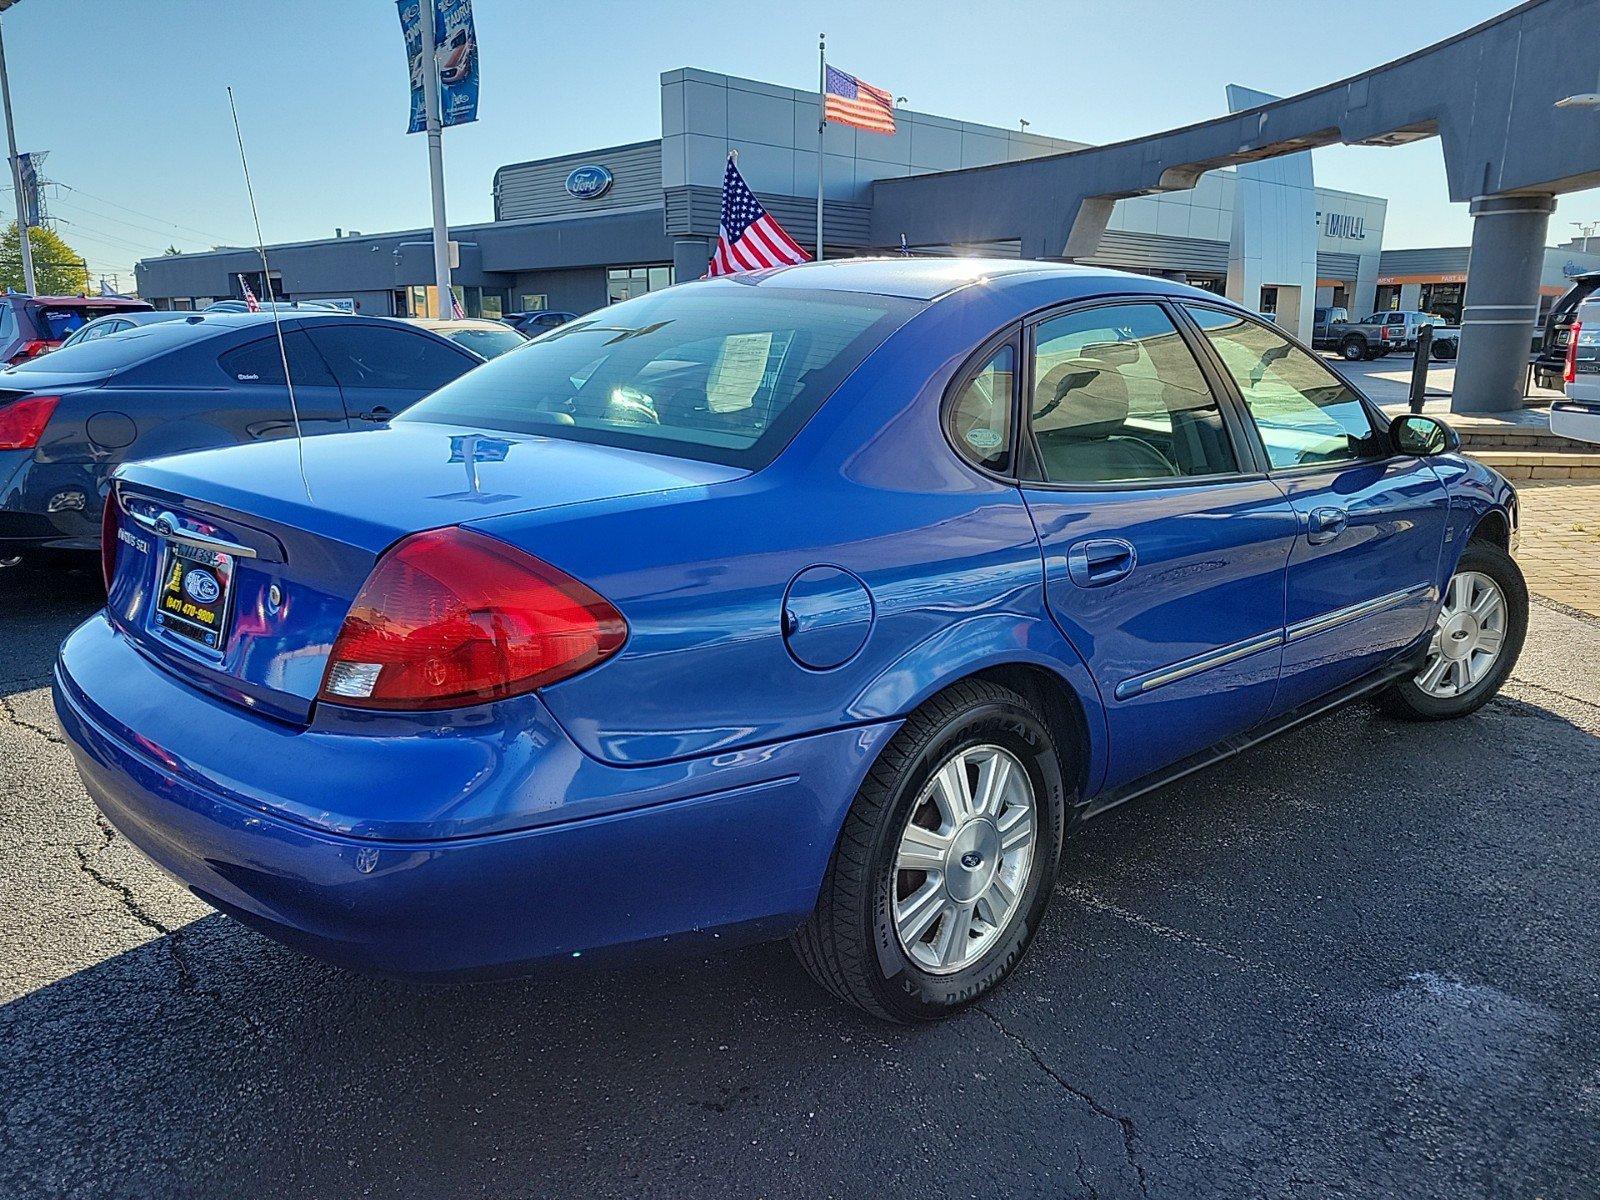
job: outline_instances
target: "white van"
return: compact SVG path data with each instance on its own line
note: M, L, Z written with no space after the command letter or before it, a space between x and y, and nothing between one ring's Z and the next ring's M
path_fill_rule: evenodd
M1600 298L1584 301L1580 306L1569 336L1564 379L1565 400L1552 403L1549 428L1555 434L1600 444Z

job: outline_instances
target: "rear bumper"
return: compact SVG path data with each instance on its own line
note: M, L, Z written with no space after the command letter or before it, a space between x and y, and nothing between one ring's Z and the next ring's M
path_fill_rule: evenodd
M591 761L543 787L560 792L529 827L475 836L380 838L321 830L207 780L213 774L246 779L254 756L295 754L282 729L188 688L146 660L97 616L66 643L53 680L56 710L89 794L117 829L157 864L205 900L289 944L336 963L379 973L428 976L501 973L543 959L678 940L752 940L786 934L810 913L845 811L867 767L897 722L813 735L753 752L648 768L612 768ZM373 761L371 795L341 797L343 809L382 812L393 800L388 768ZM638 796L648 775L650 802L597 816L563 819L563 811L591 812L606 797L590 794L609 779L620 796ZM216 740L185 746L176 729L211 727L225 721L228 762L193 763L191 748L218 755ZM347 749L361 777L360 758L393 752L390 738L349 736ZM522 756L496 745L493 760L521 773L568 760ZM481 780L418 780L418 787L461 790ZM73 670L92 653L92 695ZM159 744L140 725L162 731Z

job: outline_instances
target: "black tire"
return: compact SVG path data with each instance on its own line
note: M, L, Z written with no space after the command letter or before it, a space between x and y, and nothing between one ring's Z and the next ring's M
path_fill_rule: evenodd
M1468 544L1452 575L1472 570L1488 576L1499 588L1504 598L1506 610L1506 629L1498 657L1487 674L1472 687L1452 697L1438 697L1423 690L1415 676L1409 676L1387 688L1376 697L1378 705L1391 715L1410 720L1441 720L1465 716L1488 702L1500 689L1514 667L1526 637L1528 613L1528 591L1520 568L1508 553L1490 542L1474 541Z
M986 995L1013 970L1028 948L1050 899L1057 872L1068 806L1063 767L1046 719L1030 701L1008 689L987 681L967 680L949 687L916 710L882 753L859 790L846 818L813 914L792 940L798 957L815 979L837 997L885 1020L910 1023L946 1017ZM993 744L1003 747L1024 766L1034 793L1034 849L1026 880L1013 914L985 953L959 971L940 975L923 970L903 949L893 919L895 859L902 834L935 771L963 748Z
M1340 352L1345 361L1361 361L1369 356L1367 343L1363 339L1352 336L1347 338L1341 343Z

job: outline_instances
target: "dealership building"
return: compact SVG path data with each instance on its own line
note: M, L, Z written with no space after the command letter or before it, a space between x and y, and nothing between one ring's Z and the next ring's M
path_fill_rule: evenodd
M538 309L582 312L703 274L716 236L725 159L735 149L741 172L771 213L806 247L816 244L817 94L689 68L661 76L659 138L502 166L493 177L493 222L451 227L454 284L469 316ZM1180 279L1238 300L1306 333L1314 302L1369 312L1377 303L1385 271L1380 260L1386 200L1314 186L1307 152L1203 174L1191 190L1119 199L1094 254L1078 261ZM879 181L964 172L1082 149L1086 144L897 108L897 132L887 136L829 124L823 146L824 233L827 257L899 252L902 239L873 214ZM283 299L352 299L364 314L437 315L429 230L379 234L341 231L338 237L268 247L272 292ZM215 299L242 297L241 279L259 296L268 292L253 248L220 248L209 252L148 258L137 265L138 293L163 308L200 308ZM907 247L914 253L1017 256L1021 241L956 241ZM1262 102L1262 94L1230 87L1228 101L1235 110Z

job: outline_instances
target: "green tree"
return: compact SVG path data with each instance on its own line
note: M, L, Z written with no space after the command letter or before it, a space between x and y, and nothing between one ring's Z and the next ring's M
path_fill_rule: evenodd
M33 258L38 295L74 295L87 292L90 278L83 257L51 229L37 226L29 228L29 239ZM13 220L0 235L0 289L25 290L17 223Z

